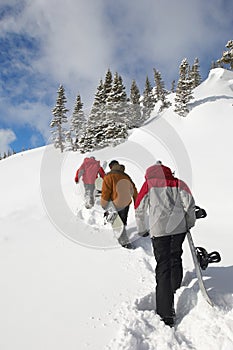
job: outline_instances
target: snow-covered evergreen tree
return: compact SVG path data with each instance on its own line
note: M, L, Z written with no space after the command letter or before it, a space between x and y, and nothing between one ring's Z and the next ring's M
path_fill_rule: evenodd
M97 137L98 133L98 141L100 138L100 134L102 129L102 138L104 138L104 132L105 114L106 98L104 86L102 79L101 79L96 92L95 97L91 111L89 116L87 122L84 133L81 136L79 140L79 147L82 153L90 151L96 148L98 144ZM111 73L109 70L106 75L106 80L110 82Z
M195 58L194 63L191 69L190 76L191 74L191 78L193 81L193 88L195 88L200 85L201 82L200 67L198 58Z
M65 147L65 137L66 139L65 131L62 125L68 121L66 114L68 110L65 106L65 105L67 101L65 95L65 90L62 84L60 86L57 92L58 96L57 97L56 104L52 111L54 117L53 118L50 124L50 127L53 128L52 133L52 138L54 143L54 147L56 148L60 148L60 149L62 153Z
M171 104L171 102L167 100L166 95L167 95L167 91L165 90L165 86L161 76L161 73L154 68L154 72L155 88L155 94L157 101L161 101L160 111L161 111L166 108L168 108Z
M97 144L96 143L96 133L94 124L93 126L87 124L86 129L85 127L85 132L80 136L79 141L79 150L82 152L80 153L85 153L94 150Z
M175 80L173 80L171 86L171 92L174 93L175 93Z
M112 89L112 82L113 82L111 70L109 68L106 73L103 87L104 97L105 102Z
M80 139L79 144L82 153L105 147L109 145L114 145L120 142L127 137L127 130L125 121L127 108L127 96L125 92L125 88L123 84L122 79L117 72L114 76L114 80L112 83L112 76L110 70L108 70L105 79L105 83L100 82L95 96L95 100L88 121L85 133ZM111 90L109 89L111 85Z
M77 149L75 143L74 145L74 141L72 137L71 132L70 130L69 130L65 132L65 151L73 151Z
M211 64L211 65L210 69L214 69L219 67L219 65L216 61L212 61Z
M161 100L162 94L163 96L164 88L164 82L162 80L161 73L154 68L153 69L154 73L155 89L155 95L156 101L157 101Z
M90 116L89 117L89 124L94 122L97 120L96 117L101 116L102 122L104 122L106 115L106 102L109 95L112 89L112 85L113 81L112 74L111 70L108 67L107 73L106 71L104 82L103 82L101 78L98 88L97 86L97 91L95 95L95 98Z
M143 116L141 112L140 99L140 92L135 80L133 80L131 85L130 94L130 103L128 111L129 112L128 115L127 123L128 129L130 129L141 126L143 124L144 120Z
M156 102L154 97L153 92L152 86L149 80L148 75L146 78L145 84L145 88L143 93L142 110L144 120L148 119L150 116L153 109L154 109L155 103Z
M126 139L128 135L126 126L122 124L114 122L110 124L109 123L105 123L97 125L93 125L87 126L85 133L81 137L79 143L81 153L84 153L103 148L107 146L114 146L120 143L125 139Z
M190 76L190 69L189 64L186 58L182 60L180 67L179 78L176 91L175 102L175 107L174 111L181 116L185 117L189 113L188 104L193 97L192 94L193 80Z
M232 71L233 67L233 40L229 40L225 46L228 50L223 52L222 56L217 62L221 64L221 63L225 64L229 64Z
M127 97L121 76L116 72L114 76L112 87L112 88L108 95L106 102L106 122L111 123L119 123L126 124L127 112Z
M85 121L86 123L85 116L83 110L83 103L81 102L81 98L80 94L78 94L76 100L71 120L70 134L67 134L67 140L71 145L74 151L76 151L79 147L79 138L82 133L83 133L85 126ZM73 141L73 137L74 135L74 139Z
M105 140L103 141L103 145L104 147L108 145L115 146L121 143L128 137L127 126L121 123L115 123L115 121L112 125L108 125L105 129Z
M92 124L94 125L99 123L99 122L104 120L105 108L106 102L106 98L105 94L104 85L102 80L101 78L99 85L98 84L97 90L95 94L95 98L93 104L88 120L89 125Z

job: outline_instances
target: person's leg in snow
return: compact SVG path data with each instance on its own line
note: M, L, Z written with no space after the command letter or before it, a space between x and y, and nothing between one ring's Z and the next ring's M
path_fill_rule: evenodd
M118 241L122 246L126 248L131 249L132 247L131 242L130 244L129 239L126 232L126 228L124 227L124 230L121 235L118 239ZM124 225L125 226L127 225L127 220L128 216L129 206L126 206L126 207L119 211L118 212L119 215Z
M85 207L88 209L92 208L94 204L94 195L95 185L93 184L84 184L85 192L85 196L84 194L85 200Z
M178 288L180 288L183 277L182 255L183 251L182 249L182 245L186 236L186 233L181 233L183 234L179 234L171 236L171 275L172 289L174 294Z
M156 310L158 314L167 325L172 326L174 325L174 319L175 315L174 308L174 294L176 290L180 287L183 275L182 258L181 260L182 252L182 244L185 237L185 233L176 235L157 237L153 237L152 242L155 258L157 263L155 271L156 275Z

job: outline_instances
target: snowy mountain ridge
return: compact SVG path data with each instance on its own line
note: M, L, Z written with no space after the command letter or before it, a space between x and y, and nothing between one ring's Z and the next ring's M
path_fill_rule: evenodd
M142 128L133 130L127 141L113 148L109 147L92 153L100 161L117 159L126 166L126 171L132 178L139 189L143 182L145 169L159 158L191 187L196 203L205 208L208 214L207 218L198 221L192 232L195 245L203 246L209 251L218 250L222 257L221 263L211 265L204 273L205 281L209 294L216 306L212 308L204 301L199 291L187 242L184 245L184 280L175 297L177 319L175 328L171 329L163 324L155 312L154 292L155 284L154 272L155 264L149 238L136 240L137 249L133 251L119 248L110 228L103 225L103 212L98 203L90 210L83 208L83 189L81 184L75 185L74 181L75 171L86 155L68 152L63 154L49 146L17 154L0 162L0 188L1 198L0 217L1 223L0 246L1 291L0 306L1 310L0 321L2 332L0 339L0 348L5 350L22 349L47 350L82 349L97 350L101 349L128 350L185 350L189 349L204 350L233 350L233 297L231 237L232 227L231 219L233 190L230 185L232 176L233 162L230 152L232 148L233 73L219 68L211 71L208 78L195 90L189 115L185 118L178 117L171 107L158 117L156 107L153 116ZM137 239L133 208L130 208L128 234Z
M215 96L222 93L223 92L223 90L226 95L227 96L232 97L233 85L233 76L232 71L227 70L220 68L216 68L211 70L207 79L195 89L195 96L202 95L200 96L205 97L205 94L209 95L213 92ZM205 88L207 85L208 89Z

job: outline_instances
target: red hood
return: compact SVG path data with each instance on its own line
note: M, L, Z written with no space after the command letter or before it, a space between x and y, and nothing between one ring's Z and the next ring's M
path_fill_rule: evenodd
M146 172L145 176L146 180L154 178L163 179L174 179L174 177L172 173L171 169L163 165L154 165L150 167L146 170Z
M83 162L86 167L88 165L89 166L93 164L100 164L100 161L97 161L97 160L93 158L87 158L89 157L85 158Z

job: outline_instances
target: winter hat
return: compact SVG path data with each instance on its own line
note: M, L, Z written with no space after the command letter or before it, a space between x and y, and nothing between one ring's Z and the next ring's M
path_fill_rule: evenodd
M120 163L116 160L112 160L109 164L109 168L111 169L113 165L118 164Z

